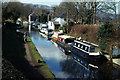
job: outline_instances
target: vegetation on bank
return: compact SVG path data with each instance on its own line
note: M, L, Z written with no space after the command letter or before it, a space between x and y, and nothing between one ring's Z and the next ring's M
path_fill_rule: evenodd
M120 37L120 34L118 34L120 30L116 25L112 25L111 23L107 22L105 23L104 24L100 26L101 25L78 25L72 26L71 31L69 31L70 33L70 35L77 37L82 37L82 39L83 39L90 42L95 43L99 45L101 49L102 50L109 53L111 52L111 45L114 44L118 43L120 40L119 35Z
M37 71L38 70L41 74L42 72L42 75L46 78L48 78L48 80L55 80L55 77L52 73L48 67L46 63L40 55L35 46L30 38L31 37L27 37L29 48L31 56L36 65L38 65Z
M3 58L2 61L2 65L3 63L2 68L2 80L29 80L22 74L24 73L22 73L11 64L12 63L7 60Z
M13 80L17 79L16 78L18 79L22 76L15 76L16 73L13 72L16 72L13 70L16 70L20 72L28 79L29 79L27 75L26 75L29 70L30 70L32 69L28 68L29 63L27 61L24 57L25 55L24 43L22 41L20 36L16 34L15 30L10 29L11 26L10 25L8 29L7 27L9 26L6 27L5 25L2 30L2 56L4 59L2 62L3 62L2 69L3 69L2 74L3 79L11 79L12 76L13 78ZM10 65L6 65L6 64L11 63L12 66L14 66L12 69L8 66ZM14 73L5 72L6 71L5 66L7 69L7 71L10 71ZM4 60L8 60L6 62L6 63L4 61ZM6 75L10 75L11 76L6 76ZM9 61L8 63L7 62L8 61ZM22 79L24 80L24 78Z
M17 33L16 30L18 28L22 28L19 26L15 26L15 24L13 23L5 23L7 24L3 25L2 30L2 55L3 59L2 64L3 64L2 67L3 71L2 69L2 78L3 80L7 80L12 78L12 80L27 80L25 79L30 80L35 80L40 79L42 80L46 78L47 77L43 77L43 74L48 77L49 75L51 79L53 77L54 77L52 73L47 71L50 71L48 67L46 66L48 65L44 66L45 64L46 63L41 64L37 64L39 65L35 67L33 66L31 66L31 65L26 58L26 51L24 45L23 38L23 34L21 33ZM37 69L36 68L36 67L42 67ZM37 70L41 70L41 74L39 71ZM44 61L40 59L40 60L44 62ZM31 41L30 44L32 43ZM43 70L46 69L45 71ZM38 55L37 56L38 58ZM9 64L11 65L8 65ZM40 65L42 66L39 66Z

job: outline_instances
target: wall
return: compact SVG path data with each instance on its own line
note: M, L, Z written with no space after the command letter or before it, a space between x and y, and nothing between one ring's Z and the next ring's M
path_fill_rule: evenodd
M55 30L55 27L52 21L49 21L48 24L48 28L51 29ZM52 25L51 26L51 24L52 24Z

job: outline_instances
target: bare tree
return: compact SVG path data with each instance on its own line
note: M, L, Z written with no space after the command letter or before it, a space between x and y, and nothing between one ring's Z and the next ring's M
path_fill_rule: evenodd
M109 14L115 16L115 23L117 23L117 13L116 8L117 10L117 4L119 3L115 2L104 2L100 9L101 11Z

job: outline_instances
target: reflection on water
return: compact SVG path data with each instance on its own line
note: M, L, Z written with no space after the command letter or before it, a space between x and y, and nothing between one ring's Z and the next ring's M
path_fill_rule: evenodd
M99 80L108 79L113 79L113 76L115 70L113 69L112 65L104 63L100 65L99 66L98 68L94 68L89 66L89 62L88 62L85 60L81 58L80 57L79 61L75 60L71 55L67 55L63 53L66 52L61 48L60 47L58 48L56 44L56 46L49 40L48 40L40 35L39 32L31 32L30 36L33 42L38 50L40 54L43 58L52 72L55 76L56 78L69 79L67 78L71 79L76 78L79 80L96 80L101 79ZM114 78L119 78L117 72L119 71L117 70L116 69L116 74ZM62 50L64 51L61 51Z

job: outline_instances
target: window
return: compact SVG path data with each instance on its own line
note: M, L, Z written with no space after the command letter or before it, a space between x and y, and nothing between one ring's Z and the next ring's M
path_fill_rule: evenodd
M83 45L80 47L83 48Z
M76 43L73 44L76 46Z
M48 31L48 32L52 32L54 30L51 29L49 30Z
M51 25L52 27L52 23L51 21Z
M80 47L80 44L78 44L78 47Z
M88 47L85 47L85 51L89 52L88 51Z
M69 39L69 38L65 40L66 43L70 43L74 42L74 39Z
M95 48L90 48L90 52L95 52Z
M78 43L74 43L74 44L77 48L78 44Z
M64 38L63 41L64 42L65 42Z

